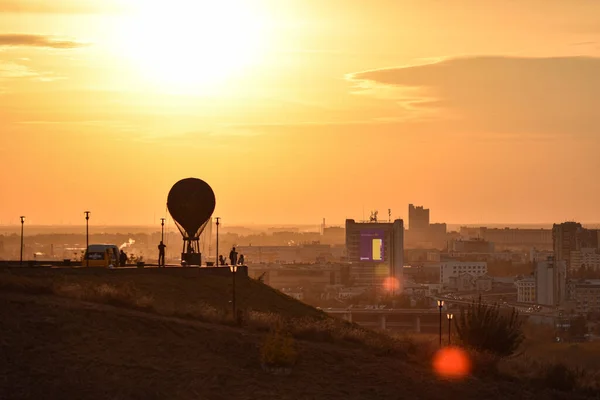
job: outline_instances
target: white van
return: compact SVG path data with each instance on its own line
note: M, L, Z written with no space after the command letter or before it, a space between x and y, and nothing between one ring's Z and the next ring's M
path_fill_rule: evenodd
M111 264L114 268L119 266L119 255L120 251L117 245L103 244L90 244L85 254L82 263L82 267L109 267Z

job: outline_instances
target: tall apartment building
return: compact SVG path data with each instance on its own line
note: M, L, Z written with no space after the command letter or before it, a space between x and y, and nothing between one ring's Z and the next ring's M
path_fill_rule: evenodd
M555 261L564 261L568 272L574 269L578 269L581 265L580 261L581 253L582 249L599 249L599 231L595 229L589 229L583 228L581 224L576 222L566 222L559 224L554 224L552 229L553 237L553 248ZM571 260L574 255L575 259Z
M429 230L430 220L430 210L426 209L422 206L414 206L413 204L409 204L409 231L420 231L424 232Z

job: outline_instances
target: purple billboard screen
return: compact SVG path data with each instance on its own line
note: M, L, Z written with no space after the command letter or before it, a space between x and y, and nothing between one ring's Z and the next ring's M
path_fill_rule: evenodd
M380 230L366 230L360 232L360 261L369 261L380 262L384 261L384 231Z

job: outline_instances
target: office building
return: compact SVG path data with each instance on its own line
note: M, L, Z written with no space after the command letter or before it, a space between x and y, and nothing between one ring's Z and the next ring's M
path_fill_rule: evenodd
M355 286L383 286L385 278L392 277L396 278L398 282L402 282L404 247L404 225L401 219L396 220L392 223L382 223L374 221L358 223L350 219L346 221L346 238L347 260L352 263L351 272Z

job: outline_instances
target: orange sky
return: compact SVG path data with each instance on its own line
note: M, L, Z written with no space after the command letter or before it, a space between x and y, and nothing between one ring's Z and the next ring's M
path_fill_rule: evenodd
M407 218L407 203L422 204L432 209L432 220L452 223L600 221L600 115L598 108L600 93L600 2L593 0L454 1L414 0L254 0L193 1L111 0L0 0L0 222L17 224L19 215L26 215L31 224L81 223L84 209L91 209L98 224L153 224L164 214L167 192L178 179L193 176L206 180L217 193L217 214L232 223L318 223L323 216L332 223L362 216L363 210L379 209L382 216L391 207L394 217Z

